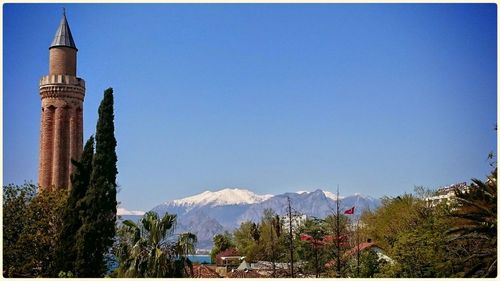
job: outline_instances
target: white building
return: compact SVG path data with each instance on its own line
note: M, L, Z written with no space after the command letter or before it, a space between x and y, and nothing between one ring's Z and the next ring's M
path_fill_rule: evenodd
M428 197L424 199L427 202L428 206L433 207L443 202L452 202L449 200L455 197L455 191L458 190L465 191L469 188L468 187L465 182L461 183L454 184L437 189L436 194L435 196Z
M292 233L293 231L294 235L299 228L304 222L307 218L308 217L304 214L300 215L292 215ZM286 216L281 216L281 221L283 229L286 229L288 232L290 228L290 220L288 215L284 215Z

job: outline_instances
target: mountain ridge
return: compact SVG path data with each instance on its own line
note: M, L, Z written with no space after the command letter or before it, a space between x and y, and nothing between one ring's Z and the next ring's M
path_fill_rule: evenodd
M176 232L190 231L198 236L198 248L206 249L211 247L213 236L224 231L232 231L245 221L259 222L265 209L273 209L278 215L285 216L289 197L294 210L308 216L321 218L334 213L336 209L336 194L318 189L312 191L290 192L274 195L267 194L260 195L246 189L236 188L226 188L216 191L207 191L184 198L165 201L151 209L161 215L166 213L177 214L178 221ZM339 197L341 211L356 206L355 217L359 216L364 209L376 209L380 204L380 200L372 197L356 193L354 195Z

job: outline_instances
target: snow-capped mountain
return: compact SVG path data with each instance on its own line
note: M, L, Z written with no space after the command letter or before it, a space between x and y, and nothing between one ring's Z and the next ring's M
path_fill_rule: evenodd
M337 197L335 193L318 189L311 192L305 191L275 195L258 195L248 190L235 188L227 188L215 192L209 191L181 199L167 201L151 209L162 215L167 212L177 214L177 232L190 231L198 236L198 248L212 248L212 237L216 234L226 230L231 231L237 227L243 222L248 220L258 222L261 218L265 209L271 209L281 216L286 214L289 197L293 209L303 214L321 218L335 213ZM373 210L380 204L380 200L356 193L350 196L340 197L340 211L356 206L355 216L359 216L363 210L368 208Z
M192 196L181 199L170 201L175 205L184 207L201 206L209 205L213 206L232 205L238 205L253 204L261 202L269 199L273 195L258 195L248 190L241 189L235 188L231 189L227 188L222 190L214 192L208 191ZM169 204L168 200L166 203Z

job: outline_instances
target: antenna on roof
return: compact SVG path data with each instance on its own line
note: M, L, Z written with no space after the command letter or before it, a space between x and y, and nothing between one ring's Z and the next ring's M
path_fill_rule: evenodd
M65 7L61 8L63 9L63 16L66 17L66 11Z

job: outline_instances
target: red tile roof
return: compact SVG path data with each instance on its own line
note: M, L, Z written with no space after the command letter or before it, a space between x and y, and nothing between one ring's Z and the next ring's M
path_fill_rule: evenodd
M221 276L213 269L206 265L200 264L202 265L196 264L193 265L193 270L194 276L193 274L192 278L221 278Z
M216 255L216 264L219 265L223 264L222 259L220 258L225 257L239 257L238 251L234 248L230 248L223 251Z
M358 249L359 249L360 252L366 249L368 249L374 246L376 246L375 243L371 242L363 242L356 246L354 247L345 253L347 255L351 255L357 253Z

